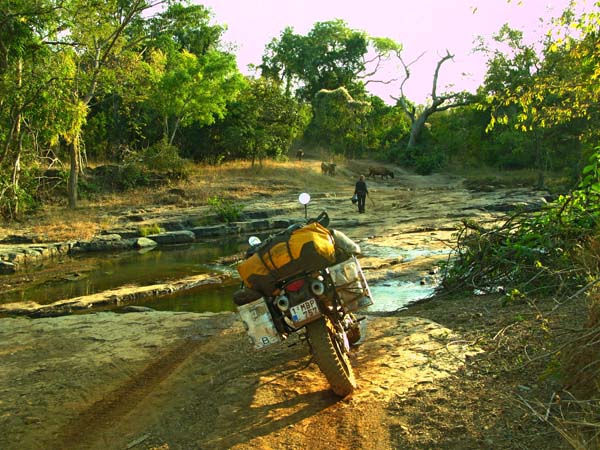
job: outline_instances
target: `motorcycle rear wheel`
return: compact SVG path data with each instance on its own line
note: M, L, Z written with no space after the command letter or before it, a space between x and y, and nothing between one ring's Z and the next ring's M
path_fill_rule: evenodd
M306 325L308 338L312 347L313 355L321 371L327 379L334 393L339 396L343 397L349 395L356 387L356 382L353 370L347 354L344 348L344 344L336 336L335 329L331 321L327 316L323 317Z

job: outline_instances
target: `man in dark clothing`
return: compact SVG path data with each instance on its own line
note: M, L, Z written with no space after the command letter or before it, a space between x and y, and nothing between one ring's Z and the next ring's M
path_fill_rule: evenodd
M366 184L364 175L360 175L359 179L356 183L355 188L355 192L354 192L357 197L358 201L358 213L365 213L365 209L366 197L368 193L368 189Z

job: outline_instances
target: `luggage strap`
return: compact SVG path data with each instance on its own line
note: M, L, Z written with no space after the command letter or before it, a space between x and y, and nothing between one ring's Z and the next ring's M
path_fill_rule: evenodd
M261 262L269 272L275 272L277 280L281 279L281 273L279 269L276 265L273 259L271 252L271 247L263 254L258 254L259 258ZM293 257L288 238L285 242L287 251L291 261L293 261ZM268 256L268 260L269 260L273 269L269 269L271 268L265 263L264 255Z

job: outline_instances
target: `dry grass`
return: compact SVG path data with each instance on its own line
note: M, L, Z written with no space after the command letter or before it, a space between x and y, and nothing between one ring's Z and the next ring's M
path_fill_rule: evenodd
M568 390L574 394L577 398L594 398L600 396L600 292L597 287L591 294L589 298L589 308L587 321L583 328L573 341L565 357L565 384Z
M67 209L65 199L61 199L61 204L46 204L42 210L18 223L5 224L0 230L0 236L21 233L30 233L39 237L44 241L54 241L88 239L98 234L101 230L114 227L119 217L127 214L151 210L155 211L181 209L206 206L209 198L214 197L239 202L273 197L287 193L299 194L304 191L315 192L331 190L331 178L321 175L320 160L289 161L283 162L267 160L252 167L248 161L235 161L216 166L197 164L192 166L188 179L153 187L136 188L125 192L102 194L89 199L81 199L76 210Z
M101 217L95 214L86 214L82 209L74 211L64 208L57 208L56 207L46 209L43 215L38 216L33 219L28 227L28 231L37 236L40 240L50 242L89 239L98 234L103 229L110 227L115 222L107 217Z
M573 448L583 450L600 449L600 286L592 280L588 300L588 311L587 320L580 332L576 334L565 355L564 371L565 385L567 391L571 397L563 401L564 405L556 416L554 427ZM582 248L578 259L590 274L595 274L596 280L600 270L600 239L594 237Z

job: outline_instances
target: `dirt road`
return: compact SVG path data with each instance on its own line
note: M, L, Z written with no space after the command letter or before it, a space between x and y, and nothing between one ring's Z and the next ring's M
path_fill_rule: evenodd
M535 420L514 406L508 395L520 386L517 379L500 380L473 372L473 360L485 354L472 334L472 328L488 327L495 334L512 311L499 312L473 298L436 301L396 314L368 312L364 342L351 353L360 388L345 400L334 397L310 356L302 335L262 352L253 352L237 315L154 312L119 314L109 312L40 319L0 318L0 448L7 450L38 449L246 449L551 448L534 446L551 438L543 429L531 439L521 427L536 431ZM541 195L524 190L472 193L463 189L459 179L440 176L420 177L404 173L394 179L369 182L375 205L346 232L353 237L370 236L361 243L373 246L415 248L445 246L457 221L462 217L486 216L485 205L513 202ZM423 277L436 262L435 258L410 262L394 257L364 255L363 265L371 282ZM342 166L336 182L341 193L327 204L331 217L354 214L349 199L355 172Z
M336 442L336 448L394 448L390 441L390 426L400 426L387 410L390 401L399 395L455 374L465 356L478 350L458 342L452 331L433 322L417 318L369 317L367 339L351 354L361 389L350 398L340 400L331 393L326 382L308 355L306 344L299 337L266 352L253 353L239 322L233 314L208 315L159 313L135 313L120 315L104 313L32 321L15 318L9 327L3 327L2 342L15 341L15 335L20 336L21 348L2 346L3 424L9 432L0 438L3 449L91 449L150 448L168 444L170 449L215 448L325 448ZM33 358L46 355L43 361L31 361L28 368L21 367L27 353ZM169 343L163 331L153 332L161 327L174 333ZM119 335L107 335L108 330L122 330Z

